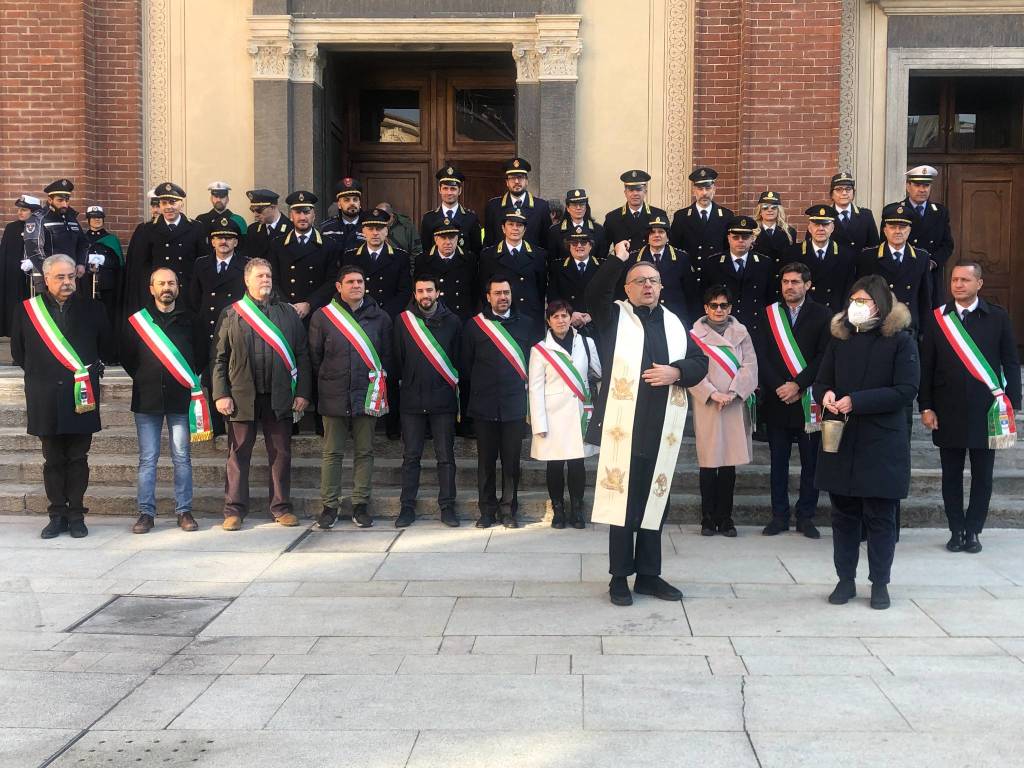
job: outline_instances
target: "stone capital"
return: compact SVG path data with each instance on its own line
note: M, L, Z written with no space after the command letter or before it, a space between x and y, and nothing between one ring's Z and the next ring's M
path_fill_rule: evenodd
M291 63L296 50L289 39L270 40L266 39L251 40L247 50L253 61L253 79L289 79L291 72Z

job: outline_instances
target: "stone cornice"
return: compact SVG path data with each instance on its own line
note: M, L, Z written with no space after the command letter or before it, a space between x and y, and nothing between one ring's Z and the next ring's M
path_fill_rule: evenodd
M866 0L870 4L876 5L888 15L969 15L1024 14L1024 0L975 0L968 2L961 0L930 0L926 3L916 0Z

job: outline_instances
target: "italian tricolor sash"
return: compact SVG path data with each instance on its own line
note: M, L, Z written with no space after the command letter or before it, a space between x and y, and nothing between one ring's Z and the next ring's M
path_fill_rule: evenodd
M459 373L441 346L422 320L410 311L406 309L400 316L405 327L423 355L437 372L456 392L459 379Z
M1009 448L1015 444L1017 436L1014 413L1008 397L1004 392L1005 378L998 376L963 325L956 311L944 314L944 306L934 309L934 316L940 329L954 351L966 368L969 374L986 386L992 394L994 401L988 412L988 444L991 449Z
M41 294L23 302L28 316L36 330L53 355L64 367L73 372L75 413L85 413L96 409L96 400L88 370L73 347L61 332L45 304Z
M527 380L526 359L519 345L502 325L487 318L481 313L473 317L476 324L497 348L524 382Z
M709 359L717 363L726 373L730 379L734 379L742 366L731 347L724 345L710 345L699 338L691 330L690 335L693 340ZM756 394L752 393L746 400L746 404L749 410L752 424L756 424Z
M581 407L581 427L584 438L594 411L591 394L585 378L579 373L568 354L561 350L554 350L547 347L542 343L538 343L534 347L538 353L554 370L573 394L579 400ZM585 338L582 343L587 343Z
M242 300L236 302L233 306L238 314L252 329L260 338L272 348L284 363L290 375L290 386L294 397L296 391L298 371L295 355L289 343L282 332L252 300L247 293Z
M191 443L212 439L212 434L209 407L202 391L199 378L192 370L177 347L154 321L148 310L144 308L129 317L129 322L147 347L177 382L190 391L190 403L188 411L190 437Z
M790 374L794 380L807 366L806 361L795 339L790 322L788 311L784 311L780 301L767 306L767 316L775 343ZM821 430L820 408L813 398L812 388L808 387L801 396L801 402L804 415L805 432L815 432Z
M387 395L386 375L378 354L370 339L352 315L346 311L335 298L330 304L324 307L325 316L348 341L356 351L364 364L368 369L369 382L364 403L364 411L367 415L380 416L388 413L389 407Z

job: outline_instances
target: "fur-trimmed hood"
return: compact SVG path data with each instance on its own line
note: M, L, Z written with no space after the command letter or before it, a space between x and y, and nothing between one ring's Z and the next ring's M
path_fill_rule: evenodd
M882 324L880 329L883 336L890 337L910 327L912 323L909 309L903 302L895 301L891 311ZM845 311L833 316L831 323L831 333L833 337L842 340L848 339L852 332L852 327L847 320Z

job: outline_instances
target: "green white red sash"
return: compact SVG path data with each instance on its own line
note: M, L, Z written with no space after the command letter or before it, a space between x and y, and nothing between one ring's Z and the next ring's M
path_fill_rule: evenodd
M711 345L698 338L691 330L690 335L693 340L709 359L714 361L724 370L731 380L735 378L742 366L731 347L724 345ZM753 392L745 401L750 413L752 425L756 423L756 396Z
M85 413L96 409L96 400L88 370L73 347L61 332L45 304L42 295L38 295L31 299L25 300L23 304L30 320L38 333L55 358L65 367L73 372L75 413Z
M542 343L537 343L534 348L551 366L581 404L581 429L585 437L594 409L591 394L585 378L579 373L568 354L562 350L554 350L547 347ZM585 338L582 343L587 343Z
M481 313L473 317L474 322L491 341L525 383L527 379L526 359L519 345L502 325L487 318Z
M368 369L369 382L364 403L364 411L367 415L378 416L386 414L389 408L387 393L386 374L374 345L354 317L334 299L324 309L325 316L350 343Z
M148 310L144 308L129 317L129 322L147 347L177 382L190 391L190 403L188 411L190 437L191 443L212 439L212 433L209 407L201 388L199 377L194 373L176 346L155 322Z
M1017 436L1014 413L1009 399L1004 390L1005 378L998 376L963 325L960 318L956 312L945 313L942 306L933 311L939 328L969 373L988 388L992 394L994 401L988 412L988 446L993 449L1009 448L1015 444Z
M423 320L407 309L399 315L408 332L423 355L437 372L456 392L459 379L459 373L440 344L425 324Z
M298 371L295 355L289 343L282 332L252 300L247 293L243 299L237 302L233 306L240 317L245 320L255 333L272 348L284 363L290 375L290 386L294 397L296 391Z
M781 302L775 302L767 307L767 316L774 339L781 356L793 380L807 367L806 361L795 339L790 322L788 311L783 311ZM821 431L820 407L813 398L812 388L808 387L801 396L801 403L804 414L805 432Z

